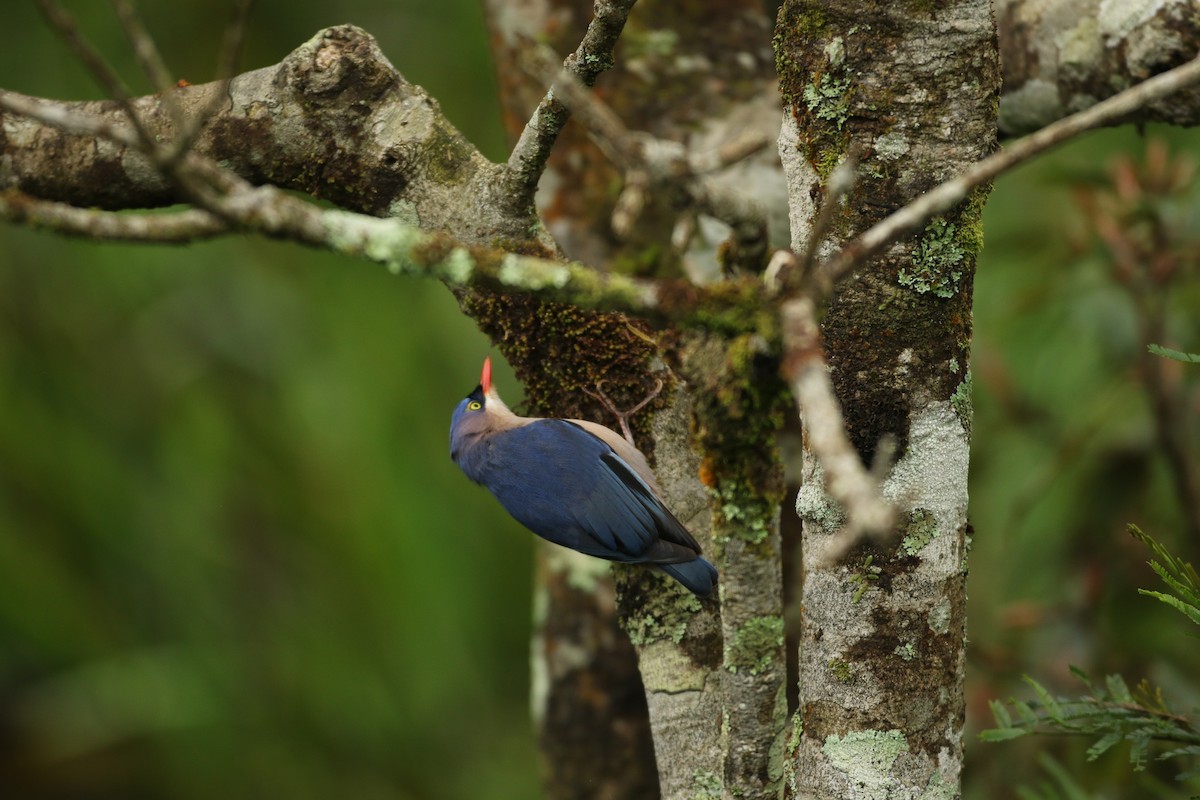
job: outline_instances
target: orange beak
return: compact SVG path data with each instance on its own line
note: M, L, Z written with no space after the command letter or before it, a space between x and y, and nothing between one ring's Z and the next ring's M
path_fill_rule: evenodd
M492 368L489 354L485 359L482 369L481 377L480 381L484 394L488 394L491 389L492 377Z

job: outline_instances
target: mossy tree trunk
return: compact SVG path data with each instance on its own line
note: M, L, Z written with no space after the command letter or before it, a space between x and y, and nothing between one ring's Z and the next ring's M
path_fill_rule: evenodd
M851 441L868 466L888 441L896 459L883 490L902 510L901 531L893 543L865 541L832 564L819 557L840 526L841 512L821 488L819 464L806 457L805 484L796 507L805 522L800 704L791 792L803 798L958 796L962 751L968 449L970 422L968 365L973 275L981 242L980 216L987 190L981 190L919 234L872 260L838 288L823 320L822 336ZM857 186L836 221L833 239L844 241L994 149L999 75L994 25L989 0L930 3L787 0L780 15L776 46L786 111L781 147L792 199L794 247L801 247L825 178L853 144L861 149Z
M783 678L778 526L780 469L773 442L783 400L772 360L748 343L732 343L718 336L658 335L654 347L609 324L610 316L587 314L554 331L555 353L527 343L547 340L541 327L494 337L524 380L537 413L573 416L589 382L603 377L620 392L619 404L632 405L658 376L668 382L652 424L634 432L654 462L669 502L721 570L724 604L698 602L636 572L618 571L620 618L608 572L548 547L542 551L533 660L535 705L549 797L647 796L691 797L726 787L747 798L772 791L767 746L783 727L783 709L778 708ZM628 127L687 144L698 151L713 149L752 128L773 139L779 120L769 21L757 0L688 3L642 0L628 19L612 70L601 76L596 90ZM715 271L714 240L681 253L672 247L671 235L680 213L666 198L654 195L630 234L618 239L609 224L622 177L581 127L572 121L557 142L538 200L544 221L569 257L630 274L666 276ZM529 40L548 41L560 55L574 48L592 15L591 3L494 1L486 3L507 126L514 140L546 88L520 68ZM755 171L775 199L779 232L786 232L786 195L777 157L770 149L736 168L725 180L747 186L746 171ZM542 392L546 373L579 376L565 391ZM696 389L727 399L695 408ZM588 406L590 418L610 422L603 410ZM559 314L557 307L540 305L534 316ZM645 703L619 702L644 691ZM637 363L623 355L632 349L645 357Z

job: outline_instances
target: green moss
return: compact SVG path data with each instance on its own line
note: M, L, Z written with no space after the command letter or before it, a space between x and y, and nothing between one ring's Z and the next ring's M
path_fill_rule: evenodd
M842 37L832 36L822 3L814 2L788 2L781 9L773 43L784 106L796 118L800 150L822 179L826 179L844 156L849 143L849 133L845 126L851 114L857 87L846 61L846 45ZM815 46L824 40L823 48Z
M914 644L911 642L906 642L905 644L898 645L894 648L893 653L905 661L910 661L915 658L916 652Z
M772 42L776 63L776 71L780 78L781 88L785 107L791 107L795 91L788 89L795 84L796 64L792 59L791 52L796 44L824 38L828 32L828 25L822 3L811 0L807 2L795 2L785 3L781 6Z
M833 123L840 132L848 117L854 92L854 84L844 64L845 48L841 37L834 37L825 48L827 69L803 88L802 100L812 114L817 119Z
M694 771L690 800L709 800L713 798L720 798L724 796L724 784L720 777L714 773L710 772Z
M900 268L898 279L900 284L923 294L931 292L940 298L952 298L959 290L966 266L967 252L957 241L957 226L938 216L927 225L914 253L911 268Z
M724 658L726 669L734 673L744 669L753 675L757 675L770 668L777 659L779 649L784 645L783 620L780 616L771 615L751 618L735 631L732 641L726 642Z
M694 595L682 590L672 591L664 585L646 593L636 615L623 618L622 623L633 645L641 646L657 641L668 640L677 644L682 641L693 615L702 609L701 603ZM669 579L663 578L664 583Z
M900 549L906 556L917 556L926 545L936 537L938 529L935 515L929 509L918 508L909 512L902 530L903 537Z
M852 679L852 674L850 666L847 662L841 660L835 659L829 662L828 666L835 679L842 683L849 683Z
M873 564L874 556L869 554L864 559L860 568L850 576L849 582L855 589L852 599L852 604L857 604L870 586L871 582L878 581L883 568Z
M968 435L971 433L973 414L972 396L973 384L972 373L969 369L964 378L955 389L951 397L950 401L964 428Z
M764 557L776 557L776 539L771 538L784 489L777 437L791 404L777 369L777 347L760 335L746 334L728 339L702 334L690 334L685 344L684 373L695 389L694 431L702 458L699 476L715 500L714 538L720 543L737 539L751 544L753 552Z
M749 487L737 481L721 481L718 487L709 491L717 502L717 508L723 520L723 527L728 528L728 534L752 544L762 543L769 535L774 517L774 508L760 497L755 496Z
M800 793L796 778L795 765L796 761L795 757L800 745L803 732L803 721L800 713L792 713L792 720L786 745L786 756L783 767L783 782L789 797L799 797Z

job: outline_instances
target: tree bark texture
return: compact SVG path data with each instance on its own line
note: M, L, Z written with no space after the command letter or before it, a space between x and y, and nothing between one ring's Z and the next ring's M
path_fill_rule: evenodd
M967 372L973 272L981 243L980 216L987 191L977 191L966 203L930 224L923 233L864 265L837 290L821 326L827 356L851 440L867 465L887 441L898 459L882 488L905 515L897 541L865 541L832 565L819 557L842 524L841 511L823 490L819 464L808 456L797 509L804 521L800 712L793 738L789 793L806 798L958 797L962 754L967 466L970 415ZM853 144L861 149L857 186L836 219L832 239L842 242L995 148L995 105L1000 81L991 5L985 0L965 0L934 5L788 0L781 11L776 45L786 112L781 145L792 201L793 248L802 249L827 177Z

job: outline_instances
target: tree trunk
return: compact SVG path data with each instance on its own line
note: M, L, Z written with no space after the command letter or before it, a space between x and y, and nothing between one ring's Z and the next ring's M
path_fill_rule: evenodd
M896 540L862 542L833 564L821 557L841 526L841 511L822 488L820 465L808 454L797 510L804 520L800 710L792 796L822 798L957 797L962 753L967 473L970 416L968 367L972 279L981 240L980 216L987 191L977 191L963 205L927 226L923 233L865 264L837 290L821 327L827 356L852 443L868 466L892 447L897 460L884 484L884 493L900 507L903 522ZM793 248L803 249L824 180L853 145L862 148L855 189L836 219L832 245L846 240L994 149L999 76L991 5L985 0L969 0L935 5L788 0L781 13L776 46L786 113L781 145L792 201Z

